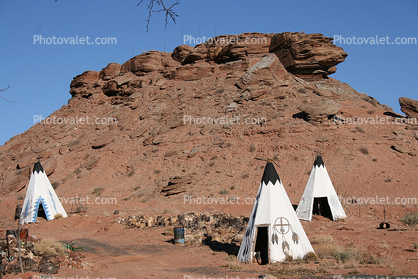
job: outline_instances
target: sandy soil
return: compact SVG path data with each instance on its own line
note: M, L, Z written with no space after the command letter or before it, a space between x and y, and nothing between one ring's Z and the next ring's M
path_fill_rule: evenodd
M66 241L71 240L85 247L84 269L61 268L56 276L60 278L131 278L209 278L258 278L259 274L268 273L273 274L281 278L310 276L331 277L335 275L347 275L364 274L385 276L405 275L409 276L418 274L418 251L413 249L413 242L418 241L418 231L403 225L399 220L406 210L402 207L387 207L386 219L392 226L387 230L377 229L383 218L383 207L369 206L345 205L346 212L349 217L345 221L336 222L317 216L310 222L301 221L311 242L319 235L331 235L336 245L347 247L354 247L361 251L372 255L379 262L371 264L344 263L331 259L325 259L315 263L296 262L271 264L263 266L255 264L241 264L228 254L236 249L235 245L214 243L202 246L194 246L172 245L172 237L164 234L167 227L160 227L140 229L127 229L118 223L118 219L133 213L134 209L124 212L120 207L108 208L105 213L101 207L90 207L85 215L73 214L68 218L50 221L39 219L39 223L26 225L31 235L40 238L52 238L58 241ZM249 206L242 208L230 205L225 207L223 211L237 216L252 210ZM165 206L157 203L151 211L157 211ZM115 209L122 211L118 215L108 214ZM408 212L418 212L418 208L407 208ZM18 275L7 275L3 278L18 278ZM165 215L176 215L172 212ZM193 212L193 207L187 209Z

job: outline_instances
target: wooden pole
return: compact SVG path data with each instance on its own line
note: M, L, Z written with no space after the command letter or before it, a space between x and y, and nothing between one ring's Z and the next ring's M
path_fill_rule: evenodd
M8 251L7 255L9 259L10 257L10 249L9 242L9 238L6 234L7 246L7 253Z
M21 226L19 222L18 225L18 234L17 238L18 242L18 254L20 265L22 275L24 273L23 268L23 266L21 254L21 245L20 232Z

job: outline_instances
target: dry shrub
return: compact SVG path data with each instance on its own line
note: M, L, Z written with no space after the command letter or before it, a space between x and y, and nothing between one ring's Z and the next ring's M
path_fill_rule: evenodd
M304 260L307 261L316 261L320 258L313 252L309 252L304 256Z
M362 127L358 126L357 125L355 129L357 129L355 130L361 133L365 133L364 129Z
M45 238L47 239L43 239L39 242L34 244L33 253L38 256L60 256L64 255L65 251L66 251L64 247L58 242L52 239L51 239Z
M413 214L411 213L406 215L401 218L401 222L405 225L409 225L412 230L414 226L418 224L418 213Z
M332 244L334 241L333 237L331 235L327 234L321 234L314 236L312 243L313 244Z
M58 219L63 218L63 215L60 213L58 213L54 215L54 219Z
M353 261L359 262L361 258L361 252L356 249L352 247L347 248L339 246L336 246L336 248L334 251L334 256L336 260L341 261L344 263L350 262Z
M328 243L326 244L321 244L316 247L314 247L314 249L317 255L320 259L327 259L334 258L334 252L336 251L337 247L337 246L333 244Z
M359 150L364 154L366 155L369 154L369 151L367 147L361 147Z
M244 267L241 266L241 261L240 263L236 256L232 255L231 255L227 257L227 260L231 262L224 267L226 267L233 270L240 270Z

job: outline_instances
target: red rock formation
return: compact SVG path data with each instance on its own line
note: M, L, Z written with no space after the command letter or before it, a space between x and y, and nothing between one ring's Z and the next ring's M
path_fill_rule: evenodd
M406 97L402 97L398 99L401 107L402 112L404 112L405 113L407 117L414 118L418 119L418 100L414 100Z
M335 64L336 65L344 61L347 55L342 48L335 46L332 42L333 39L325 37L321 34L315 34L293 33L288 32L284 33L273 35L270 47L270 51L276 54L288 71L300 77L306 76L311 79L320 79L324 76L334 73L336 70Z

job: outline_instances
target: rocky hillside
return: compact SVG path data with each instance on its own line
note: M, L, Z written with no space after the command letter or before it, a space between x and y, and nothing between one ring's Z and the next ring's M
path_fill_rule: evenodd
M344 197L368 197L372 196L409 197L417 194L416 178L418 174L418 126L412 120L396 114L373 98L357 92L348 85L328 77L348 55L342 49L332 44L332 40L319 34L287 33L276 34L245 33L240 35L218 36L210 42L192 47L181 45L171 53L152 51L136 56L122 64L111 63L100 71L88 71L74 78L70 86L71 100L45 120L0 146L0 192L2 197L16 198L24 195L31 168L37 158L41 161L60 197L87 196L100 190L102 197L116 197L119 205L140 207L183 208L197 206L184 202L186 194L189 199L201 197L254 197L265 165L254 158L270 158L277 155L278 172L293 203L298 203L306 184L316 151L321 150L324 160L338 193ZM402 98L403 109L411 117L417 117L417 101ZM214 206L215 211L223 208Z

